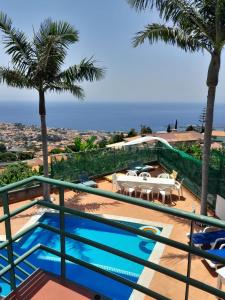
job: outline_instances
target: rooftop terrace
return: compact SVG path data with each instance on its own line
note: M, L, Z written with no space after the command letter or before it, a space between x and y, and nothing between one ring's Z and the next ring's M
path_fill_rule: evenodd
M190 191L185 188L183 190L183 196L180 200L175 191L173 194L172 203L169 203L165 206L160 205L161 201L155 198L153 210L148 208L148 201L139 201L138 205L131 198L117 194L112 194L112 183L101 177L98 181L98 188L80 191L67 189L72 186L77 185L69 184L64 186L60 184L59 188L63 186L64 193L65 207L78 211L102 216L109 215L120 217L125 220L127 217L136 219L140 221L148 221L172 225L172 230L168 240L176 241L187 246L188 239L186 233L190 232L190 218L185 219L185 212L192 212L194 206L197 214L199 213L199 200ZM146 287L158 295L164 295L160 298L145 295L144 299L184 299L186 287L186 283L175 279L157 271L153 271L152 275L152 279L148 276L144 280ZM157 265L187 276L188 252L173 247L167 244L163 250L159 263L156 261ZM216 287L217 278L216 273L209 268L203 259L193 254L191 265L191 278L198 280L202 283L207 284L213 287ZM43 212L43 208L40 208L40 201L36 205L34 201L35 205L22 212L15 216L11 217L11 230L13 235L29 224L31 217L38 217ZM215 296L205 291L203 286L203 291L190 285L189 290L189 299L204 299L206 300L215 299ZM11 212L21 207L21 205L30 205L31 201L25 201L21 203L16 203L9 206ZM53 203L58 206L61 200L58 192L53 194L54 199ZM163 171L159 165L152 174L152 177ZM5 234L3 221L0 228L2 234ZM54 285L50 284L47 286L49 290L54 289ZM174 212L173 208L180 209L179 213ZM207 222L213 222L214 218L208 218ZM3 209L1 207L1 215L4 219ZM219 224L225 227L224 221ZM195 230L199 230L199 226L195 226ZM141 299L139 294L135 299ZM150 261L154 263L154 256ZM164 245L158 241L157 244ZM102 194L101 191L107 191ZM117 192L114 188L113 192ZM52 206L46 205L50 208Z

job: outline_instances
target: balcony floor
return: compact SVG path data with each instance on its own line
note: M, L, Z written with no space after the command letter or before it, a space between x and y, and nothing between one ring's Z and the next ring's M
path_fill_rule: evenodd
M40 270L38 270L24 282L20 286L17 291L12 293L12 294L5 298L5 300L59 300L63 299L68 300L83 300L94 299L95 294L84 288L67 281L64 281L58 278Z

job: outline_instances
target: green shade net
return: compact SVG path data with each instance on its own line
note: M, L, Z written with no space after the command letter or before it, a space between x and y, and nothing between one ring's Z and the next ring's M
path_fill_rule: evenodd
M131 169L135 166L156 162L157 162L169 172L173 170L177 171L179 180L184 179L183 183L196 197L200 198L201 192L201 176L202 162L199 160L184 152L170 147L160 142L158 142L156 146L134 146L118 149L113 149L107 148L75 153L67 154L60 160L52 157L51 168L52 178L73 182L79 181L79 175L85 173L93 177L98 177L127 169ZM215 207L216 194L218 194L225 198L225 156L217 151L212 151L210 159L209 180L209 186L208 203L211 207Z
M191 192L199 198L201 197L201 191L202 161L201 161L186 153L182 151L172 148L172 149L161 143L159 144L158 151L158 161L160 165L161 165L169 171L176 170L178 173L179 179L184 179L183 183ZM211 151L210 163L209 174L208 199L208 203L211 207L215 207L216 194L219 194L223 197L225 197L225 186L224 188L225 175L224 171L225 165L225 158L223 154L216 151Z
M60 161L52 156L51 167L51 173L53 178L57 179L61 179L66 181L75 182L79 179L79 174L85 173L90 176L97 177L116 172L134 167L135 166L157 161L157 149L148 147L128 147L130 148L113 149L107 148L75 153L67 154Z

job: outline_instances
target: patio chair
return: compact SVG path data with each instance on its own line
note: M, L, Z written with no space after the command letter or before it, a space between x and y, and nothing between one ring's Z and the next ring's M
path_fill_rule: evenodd
M169 179L170 177L171 176L167 173L162 173L158 175L157 178L165 178Z
M171 189L172 188L163 188L165 189L159 188L158 191L158 198L159 200L159 195L163 196L162 197L162 203L165 204L166 197L169 197L170 201L171 202L172 202Z
M155 169L154 168L154 167L150 165L143 165L139 171L140 172L149 172Z
M130 198L135 191L135 195L136 193L135 188L133 187L131 187L127 184L123 184L124 191L123 189L124 194L126 194L130 196Z
M137 176L137 173L135 171L129 170L126 174L126 176Z
M184 179L182 179L181 182L175 181L175 184L174 189L178 191L179 201L181 196L183 197L183 195L182 184Z
M174 170L173 169L171 174L169 174L170 178L175 179L176 181L178 174L178 172Z
M151 175L147 172L143 172L139 174L139 177L151 177Z
M213 231L209 231L194 233L192 235L192 243L195 247L204 248L211 247L209 248L213 249L217 246L218 248L218 244L223 240L225 244L225 230L219 229L215 230L215 228ZM190 238L189 234L188 237Z
M125 192L125 189L123 184L122 183L118 183L117 181L117 188L119 189L116 191L122 194Z
M93 180L89 178L89 176L85 174L81 174L79 177L80 182L83 186L84 185L88 187L92 187L95 188L97 187L97 183Z
M150 201L149 197L151 193L151 195L153 201L152 189L148 187L150 186L145 185L147 186L141 186L140 189L140 198L142 198L143 194L146 194L147 196L147 200Z
M137 165L132 165L129 169L129 170L134 171L138 174L140 174L142 172L149 172L155 169L153 168L155 167L149 166L151 165L135 164Z
M220 244L222 245L218 248L220 249L214 249L208 250L206 251L210 254L213 254L218 256L222 258L225 258L225 242L224 244ZM208 263L211 268L216 269L219 267L223 266L223 263L221 263L215 260L205 259L207 263Z
M115 186L117 188L118 187L117 180L117 176L115 172L113 175L112 173L112 190L113 190Z

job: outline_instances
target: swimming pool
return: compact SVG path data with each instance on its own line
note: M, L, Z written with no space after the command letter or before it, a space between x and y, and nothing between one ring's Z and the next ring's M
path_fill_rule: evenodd
M137 256L143 259L148 260L152 253L156 245L155 241L143 239L142 237L117 228L90 220L70 215L65 215L65 231L76 234ZM104 251L72 239L66 237L66 253L70 255L107 270L134 282L138 281L143 271L144 267L138 264L110 253ZM132 289L107 277L73 263L66 261L66 274L67 278L91 289L112 299L129 299L132 293ZM28 250L32 247L39 243L60 251L60 239L59 235L42 228L37 228L25 236L14 244L14 251L21 254ZM60 275L60 258L42 250L39 250L30 256L28 260L38 267L56 274ZM45 213L38 221L58 228L59 228L59 215L55 213ZM121 220L121 217L118 222L137 228L143 227L147 223L139 223ZM9 294L9 286L5 283L0 282L3 289L3 295ZM159 233L162 231L163 227L156 227Z

